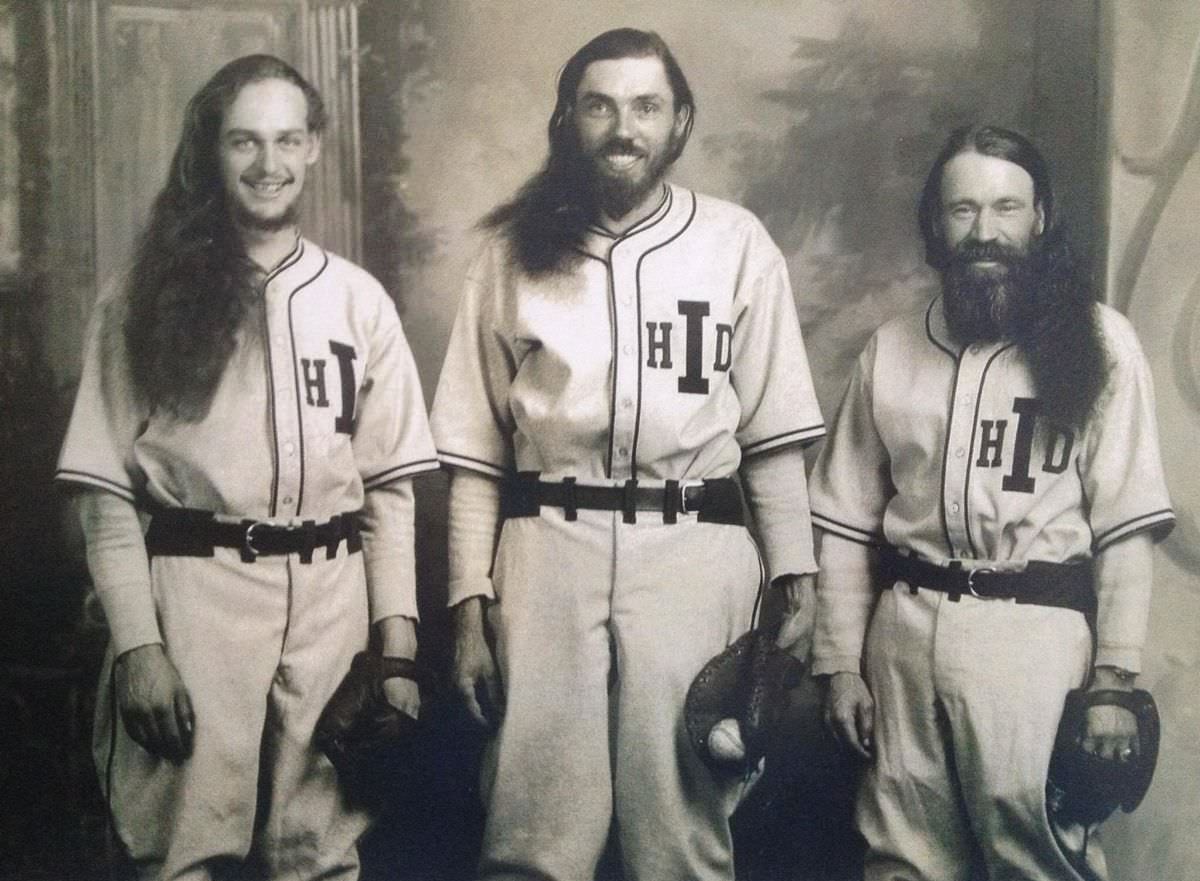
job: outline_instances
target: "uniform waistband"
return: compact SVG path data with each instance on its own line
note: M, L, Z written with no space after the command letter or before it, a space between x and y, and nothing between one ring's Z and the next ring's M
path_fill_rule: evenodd
M153 512L145 539L148 553L152 556L181 556L212 557L216 547L238 548L243 562L253 562L257 557L298 554L302 563L311 563L316 548L324 546L327 559L334 559L341 541L345 540L349 554L362 549L358 512L348 512L334 516L325 522L305 521L298 525L281 525L249 519L237 521L218 521L214 512L187 508L160 508Z
M698 521L731 525L743 525L745 521L740 486L733 478L718 478L692 482L666 480L660 485L641 487L636 479L626 480L623 485L603 486L580 484L571 476L560 481L541 481L539 472L520 472L504 483L501 499L501 513L504 518L538 516L543 505L563 509L567 520L576 520L578 510L622 511L624 523L637 523L637 512L661 512L663 523L676 523L680 514L695 514Z
M1032 604L1072 609L1080 612L1090 619L1095 615L1096 603L1091 562L1063 564L1040 561L1030 561L1023 571L999 571L988 568L965 568L961 564L939 565L904 553L893 547L881 548L882 572L890 581L905 581L914 592L920 587L947 593L954 602L964 594L982 598L1010 599L1019 604Z

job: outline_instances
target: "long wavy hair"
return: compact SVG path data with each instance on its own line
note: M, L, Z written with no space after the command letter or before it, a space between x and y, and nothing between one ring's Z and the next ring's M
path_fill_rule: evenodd
M274 56L258 54L242 57L224 66L196 93L187 105L181 137L171 164L167 182L154 201L149 221L141 236L127 282L123 333L135 394L151 410L189 421L204 418L225 368L237 348L239 336L254 303L261 271L249 258L226 202L217 144L224 115L244 86L261 80L280 79L300 87L307 100L307 127L311 133L321 133L326 121L324 105L318 92L292 67Z
M557 81L557 100L548 124L549 155L543 168L527 181L512 199L492 211L480 222L484 228L505 230L518 264L528 273L535 276L565 269L577 258L587 227L599 218L599 204L595 193L586 185L590 172L581 153L573 117L575 96L588 65L596 61L629 58L656 57L662 62L673 93L675 113L687 112L687 120L681 135L673 140L663 166L668 167L683 153L695 120L696 108L693 93L674 55L657 33L622 27L602 33L583 46L565 64Z
M975 125L954 130L934 163L924 185L918 209L918 224L925 246L927 264L945 274L952 257L941 226L941 190L944 167L953 157L968 151L1009 161L1024 169L1033 180L1035 203L1043 213L1043 232L1029 244L1031 282L1030 298L1017 303L1018 309L1006 323L1008 334L1026 359L1046 419L1067 428L1084 429L1107 382L1110 367L1096 308L1097 297L1088 271L1072 249L1059 218L1047 163L1034 145L1020 134L997 126Z

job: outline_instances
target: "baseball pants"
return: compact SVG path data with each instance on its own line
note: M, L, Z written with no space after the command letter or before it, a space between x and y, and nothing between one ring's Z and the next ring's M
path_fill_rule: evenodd
M311 564L300 564L296 555L241 562L237 550L217 548L213 558L157 557L152 560L153 588L166 650L188 690L195 712L194 754L180 765L150 755L128 737L119 718L114 718L109 657L102 675L95 730L95 757L117 833L142 878L163 881L241 877L239 867L249 859L254 876L275 879L355 879L358 873L357 841L368 826L367 815L344 806L331 763L312 747L311 736L318 716L368 636L368 614L362 554L347 555L344 542L335 560L327 560L320 548Z
M876 758L865 775L857 806L857 823L868 844L865 881L965 881L972 866L983 868L989 881L1079 881L1052 832L1046 811L1045 787L1051 753L1067 690L1082 685L1091 661L1091 636L1083 615L1071 610L964 596L953 602L947 594L922 589L914 595L902 581L881 595L867 638L866 678L875 700Z
M507 702L495 744L490 781L485 780L487 819L480 872L483 878L591 881L614 821L628 881L730 881L734 875L728 819L745 786L739 781L717 781L687 743L682 709L687 688L702 665L750 626L762 574L757 550L745 527L695 522L695 516L681 515L677 524L663 524L658 513L639 513L637 524L624 524L619 513L583 510L569 523L559 509L543 508L540 516L509 519L504 524L493 569L498 602L490 611Z

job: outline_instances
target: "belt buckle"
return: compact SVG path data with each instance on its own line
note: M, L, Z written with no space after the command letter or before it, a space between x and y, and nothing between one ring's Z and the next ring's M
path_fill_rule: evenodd
M247 524L244 535L242 548L243 556L253 560L258 557L262 552L254 546L254 530L258 527L264 527L270 525L262 521L252 521Z
M697 501L697 507L689 508L687 500L687 491L691 488L703 488L703 482L700 483L680 484L679 489L679 509L681 513L690 514L698 513L700 509L699 506L701 502Z
M969 592L973 597L984 599L993 598L986 595L978 593L975 588L974 580L977 575L994 573L997 570L987 567L981 567L967 570L966 584Z

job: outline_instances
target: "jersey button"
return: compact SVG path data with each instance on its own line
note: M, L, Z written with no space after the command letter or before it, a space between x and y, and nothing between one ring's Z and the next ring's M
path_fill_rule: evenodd
M283 498L283 503L289 505L293 503L293 499L291 496L287 496Z
M632 407L633 403L632 399L628 398L624 398L621 403L622 407L628 409Z
M960 447L955 450L955 456L958 458L962 458L965 454L965 449Z
M622 457L627 457L629 453L629 449L623 446L618 448L618 455Z
M623 354L628 355L632 355L632 346L628 344L625 344L622 349Z
M288 442L284 444L284 448L288 455L294 454L295 450L295 446L293 442Z
M961 508L960 503L953 503L951 506L951 511L956 514L960 512Z

